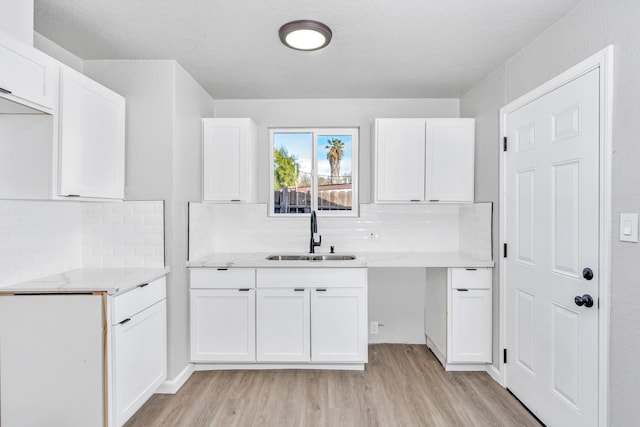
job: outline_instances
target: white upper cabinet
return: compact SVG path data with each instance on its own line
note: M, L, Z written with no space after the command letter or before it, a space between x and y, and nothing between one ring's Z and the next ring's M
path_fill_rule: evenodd
M408 201L413 200L420 201L424 199L425 177L425 123L424 119L378 119L376 123L376 164L377 168L376 181L376 199L380 201Z
M425 201L474 202L474 157L475 135L475 119L429 119L426 123L426 174Z
M59 195L99 198L124 199L125 98L74 70L66 67L61 67L60 86L59 137Z
M7 100L34 108L38 110L51 113L55 109L57 88L58 64L55 60L34 48L15 39L4 33L0 32L0 101ZM12 107L8 107L9 103L1 102L0 106L2 114L15 112Z
M475 119L375 119L375 158L374 173L376 202L473 202L474 194L474 171Z
M207 201L230 202L257 202L257 158L256 154L257 142L257 129L255 123L249 118L204 118L203 123L203 200Z

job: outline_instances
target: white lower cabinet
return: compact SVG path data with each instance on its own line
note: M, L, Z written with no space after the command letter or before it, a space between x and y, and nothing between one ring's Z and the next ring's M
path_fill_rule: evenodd
M311 291L311 360L318 362L356 362L366 360L368 339L367 328L367 309L366 288L320 288Z
M362 269L302 268L281 269L257 269L257 360L264 362L359 363L367 362L367 270Z
M164 299L138 313L131 316L129 321L123 322L113 326L114 406L115 410L116 426L122 426L140 408L164 381L167 375L166 342L166 300Z
M349 268L234 268L226 269L204 268L190 268L191 317L191 360L196 363L240 363L252 362L303 367L307 364L324 364L360 366L367 362L367 269Z
M255 362L255 314L256 308L255 269L199 268L201 269L190 269L190 337L191 361L198 363L231 362Z
M255 289L191 289L191 361L196 362L251 362L255 360Z
M299 288L290 289L257 289L257 362L308 362L310 358L310 300L309 289Z
M122 426L146 401L166 378L166 283L163 277L147 284L143 284L118 296L109 296L102 292L79 294L0 294L0 395L0 423L3 427L44 426Z
M492 363L492 268L450 268L448 275L448 296L449 304L447 322L447 363Z

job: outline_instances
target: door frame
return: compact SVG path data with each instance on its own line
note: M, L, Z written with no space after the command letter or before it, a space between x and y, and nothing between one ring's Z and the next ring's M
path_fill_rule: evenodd
M599 204L599 308L598 325L599 333L598 356L598 426L605 426L609 425L609 382L610 322L610 294L612 227L612 151L613 71L614 47L611 45L500 109L500 148L506 135L507 115L581 76L595 69L600 69L599 81L600 85L600 112L599 183L600 187ZM501 243L506 243L506 153L501 151L500 162L500 211L499 238ZM500 262L500 319L499 344L500 354L506 347L506 263ZM503 387L507 387L508 383L504 358L500 357L498 372L489 372ZM500 256L504 256L502 248Z

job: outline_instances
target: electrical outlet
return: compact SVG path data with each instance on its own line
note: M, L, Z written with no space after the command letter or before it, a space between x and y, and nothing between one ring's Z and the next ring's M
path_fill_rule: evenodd
M370 325L370 333L373 334L378 334L379 332L379 322L377 321L372 321Z

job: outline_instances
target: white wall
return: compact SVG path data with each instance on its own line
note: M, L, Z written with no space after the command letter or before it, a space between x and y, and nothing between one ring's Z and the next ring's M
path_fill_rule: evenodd
M5 32L29 45L33 45L34 11L34 0L2 0L0 3L0 30Z
M33 32L33 43L34 47L59 61L64 64L80 72L83 72L83 67L84 61L80 58L37 32Z
M615 46L613 143L613 196L611 306L610 389L610 425L633 425L637 417L637 397L640 393L640 363L637 359L640 349L640 289L637 282L640 275L640 244L618 242L617 235L620 212L640 212L640 194L637 184L640 180L640 146L637 139L640 134L640 78L640 57L637 53L640 45L640 3L636 0L584 0L575 9L501 66L493 74L462 97L461 110L463 115L477 115L478 129L485 129L479 135L479 145L488 149L486 158L478 158L479 167L489 170L498 164L497 133L499 107L513 100L611 44ZM498 186L486 181L479 183L479 189L493 197L497 197Z
M477 201L490 201L494 203L492 228L493 232L493 250L495 266L493 270L493 307L500 307L499 273L501 260L500 256L501 252L499 237L500 206L499 201L499 158L502 146L499 142L499 109L505 105L504 82L504 68L499 68L479 84L465 94L461 100L461 117L476 117L475 184L475 197ZM493 358L494 364L497 368L501 357L499 345L500 321L500 313L498 309L493 309Z
M213 116L213 100L181 66L172 60L107 60L85 62L84 69L87 75L124 96L127 102L125 195L126 199L165 200L165 252L171 272L168 277L168 376L170 380L182 372L188 361L188 283L186 270L187 222L187 200L200 200L201 188L200 168L201 158L201 117Z
M459 99L272 99L268 100L215 100L215 117L250 117L255 121L258 127L258 202L268 203L269 167L269 128L276 127L360 127L359 181L359 197L361 203L369 203L371 199L371 170L370 166L371 138L371 126L375 118L414 117L459 117Z

